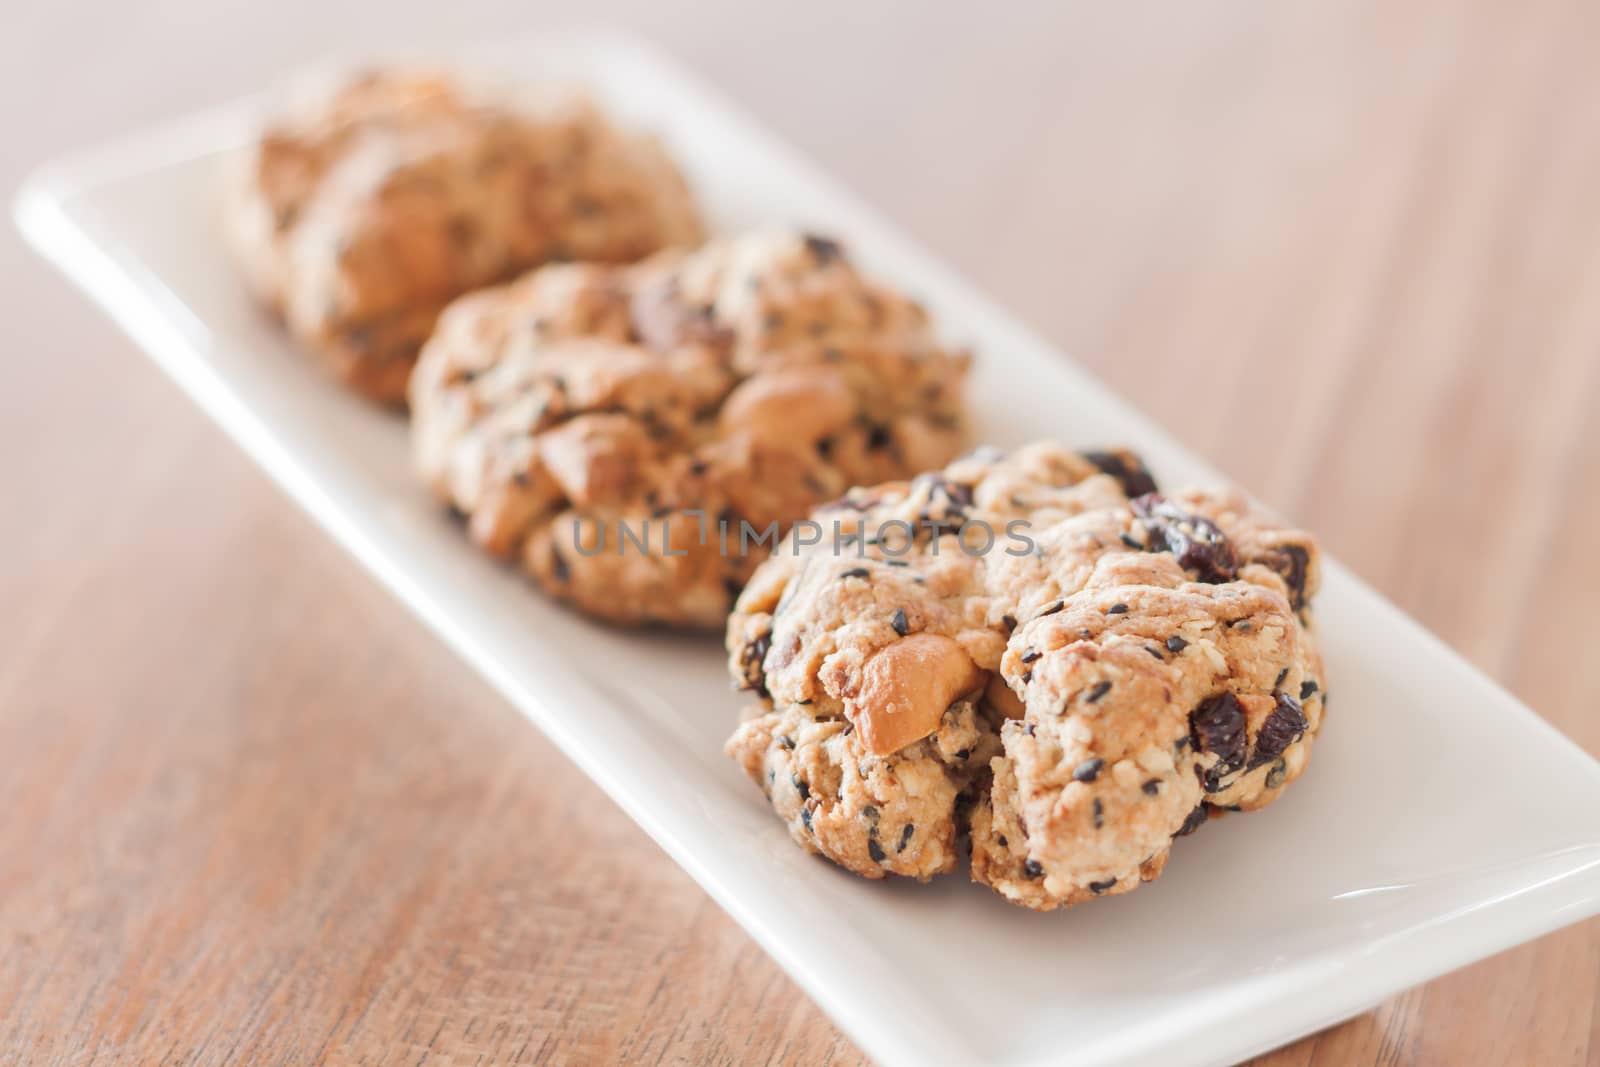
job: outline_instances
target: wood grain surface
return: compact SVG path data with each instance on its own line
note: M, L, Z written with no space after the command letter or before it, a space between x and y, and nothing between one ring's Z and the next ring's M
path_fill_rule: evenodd
M645 29L1241 482L1322 536L1334 553L1584 746L1599 754L1600 382L1600 6L1584 0L1395 3L1375 0L996 5L896 3L542 5L210 0L8 7L0 47L0 182L12 189L30 163L85 141L240 93L327 49L605 20ZM860 1054L695 885L547 742L356 569L114 329L6 234L0 240L6 346L0 374L0 1063L63 1064L856 1063ZM1437 981L1262 1060L1271 1064L1600 1064L1600 923L1590 921Z

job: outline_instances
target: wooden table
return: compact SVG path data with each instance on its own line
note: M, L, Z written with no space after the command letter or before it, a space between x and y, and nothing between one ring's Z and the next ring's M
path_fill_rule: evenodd
M1600 660L1592 602L1600 586L1600 337L1600 6L1573 2L1073 3L1001 11L832 0L770 9L724 0L688 14L634 0L617 18L645 28L1246 485L1320 533L1332 551L1585 746L1600 753ZM346 559L118 334L6 234L0 241L7 344L0 390L0 1062L147 1063L857 1062L859 1055L778 969L590 783ZM16 5L0 47L0 180L13 187L28 163L83 141L247 90L307 56L375 34L397 41L596 17L589 5L371 3L357 13L306 0L257 5L171 0L156 6ZM1600 923L1588 922L1405 994L1360 1018L1265 1058L1269 1064L1600 1064Z

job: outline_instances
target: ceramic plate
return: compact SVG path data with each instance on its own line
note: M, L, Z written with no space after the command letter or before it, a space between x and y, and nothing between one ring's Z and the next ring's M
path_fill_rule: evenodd
M1264 1050L1366 1009L1399 990L1600 911L1600 766L1335 562L1316 605L1333 700L1309 773L1267 812L1219 821L1179 843L1164 878L1131 894L1054 915L1032 915L953 875L930 885L864 883L794 848L758 793L720 752L739 705L726 680L718 641L611 632L552 606L518 577L480 556L410 476L405 424L338 390L252 306L220 247L214 211L219 166L247 135L261 103L252 100L145 132L44 169L21 192L16 214L29 239L101 306L327 530L575 760L771 953L865 1051L882 1063L1225 1063ZM1021 327L675 62L631 38L582 36L510 42L449 57L497 75L583 84L627 120L660 130L688 171L719 230L782 220L841 233L868 267L925 299L949 334L979 351L972 396L982 435L1002 445L1051 436L1077 446L1120 441L1141 448L1164 485L1217 476L1052 347Z

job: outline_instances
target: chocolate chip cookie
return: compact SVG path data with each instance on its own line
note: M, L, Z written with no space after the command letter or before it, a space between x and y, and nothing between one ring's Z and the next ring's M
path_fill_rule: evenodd
M694 253L668 252L633 266L558 265L462 298L445 311L417 366L410 390L416 463L432 490L464 516L474 539L492 554L519 562L545 591L590 615L615 622L720 628L742 583L790 523L851 486L900 477L947 462L963 444L962 388L970 358L938 341L921 306L862 275L840 244L818 235L764 230L715 241Z
M1318 549L1309 534L1283 526L1236 491L1188 490L1162 495L1139 458L1123 451L1081 453L1039 443L1007 455L982 449L934 473L852 492L812 516L830 535L807 545L797 529L753 575L729 622L727 641L734 680L761 702L726 745L804 847L870 879L893 874L925 879L957 865L957 840L970 837L972 876L1014 902L1043 911L1130 890L1160 874L1173 843L1218 811L1253 810L1272 802L1304 769L1322 719L1325 681L1311 635L1310 601L1319 583Z
M562 260L630 262L669 246L697 243L701 227L684 181L656 141L621 131L582 99L553 97L530 109L432 72L388 69L357 78L331 96L273 123L249 152L231 187L227 229L239 262L262 300L351 387L384 404L403 404L409 371L441 308L468 290L510 279L533 265Z

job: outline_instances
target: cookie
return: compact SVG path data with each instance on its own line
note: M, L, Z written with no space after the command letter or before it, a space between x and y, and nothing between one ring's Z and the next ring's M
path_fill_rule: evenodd
M631 262L669 246L694 244L702 237L696 211L681 176L656 141L619 130L582 99L548 99L535 111L427 71L389 70L359 76L329 97L273 123L249 151L230 188L226 228L237 259L261 300L284 319L296 339L319 353L341 380L380 403L403 404L410 369L441 308L466 291L504 281L541 263L564 260Z
M721 628L740 586L790 523L854 485L895 478L947 462L963 445L962 388L970 358L939 343L924 311L907 297L865 277L838 243L820 236L763 230L715 241L694 253L668 252L631 267L563 264L540 269L508 285L464 296L444 312L418 363L410 393L416 465L433 492L464 516L472 537L491 554L520 563L544 590L587 614L616 623Z
M1273 801L1303 772L1322 719L1325 682L1310 631L1310 601L1320 581L1318 549L1310 535L1281 525L1237 491L1189 490L1162 495L1139 458L1125 452L1077 453L1039 443L1008 454L981 449L934 473L851 492L812 517L839 537L803 547L792 537L757 568L728 623L727 642L734 681L761 701L728 742L727 751L765 792L797 843L863 876L928 878L957 866L957 840L970 837L972 877L1018 904L1043 911L1130 890L1160 874L1173 843L1222 810L1254 810Z

